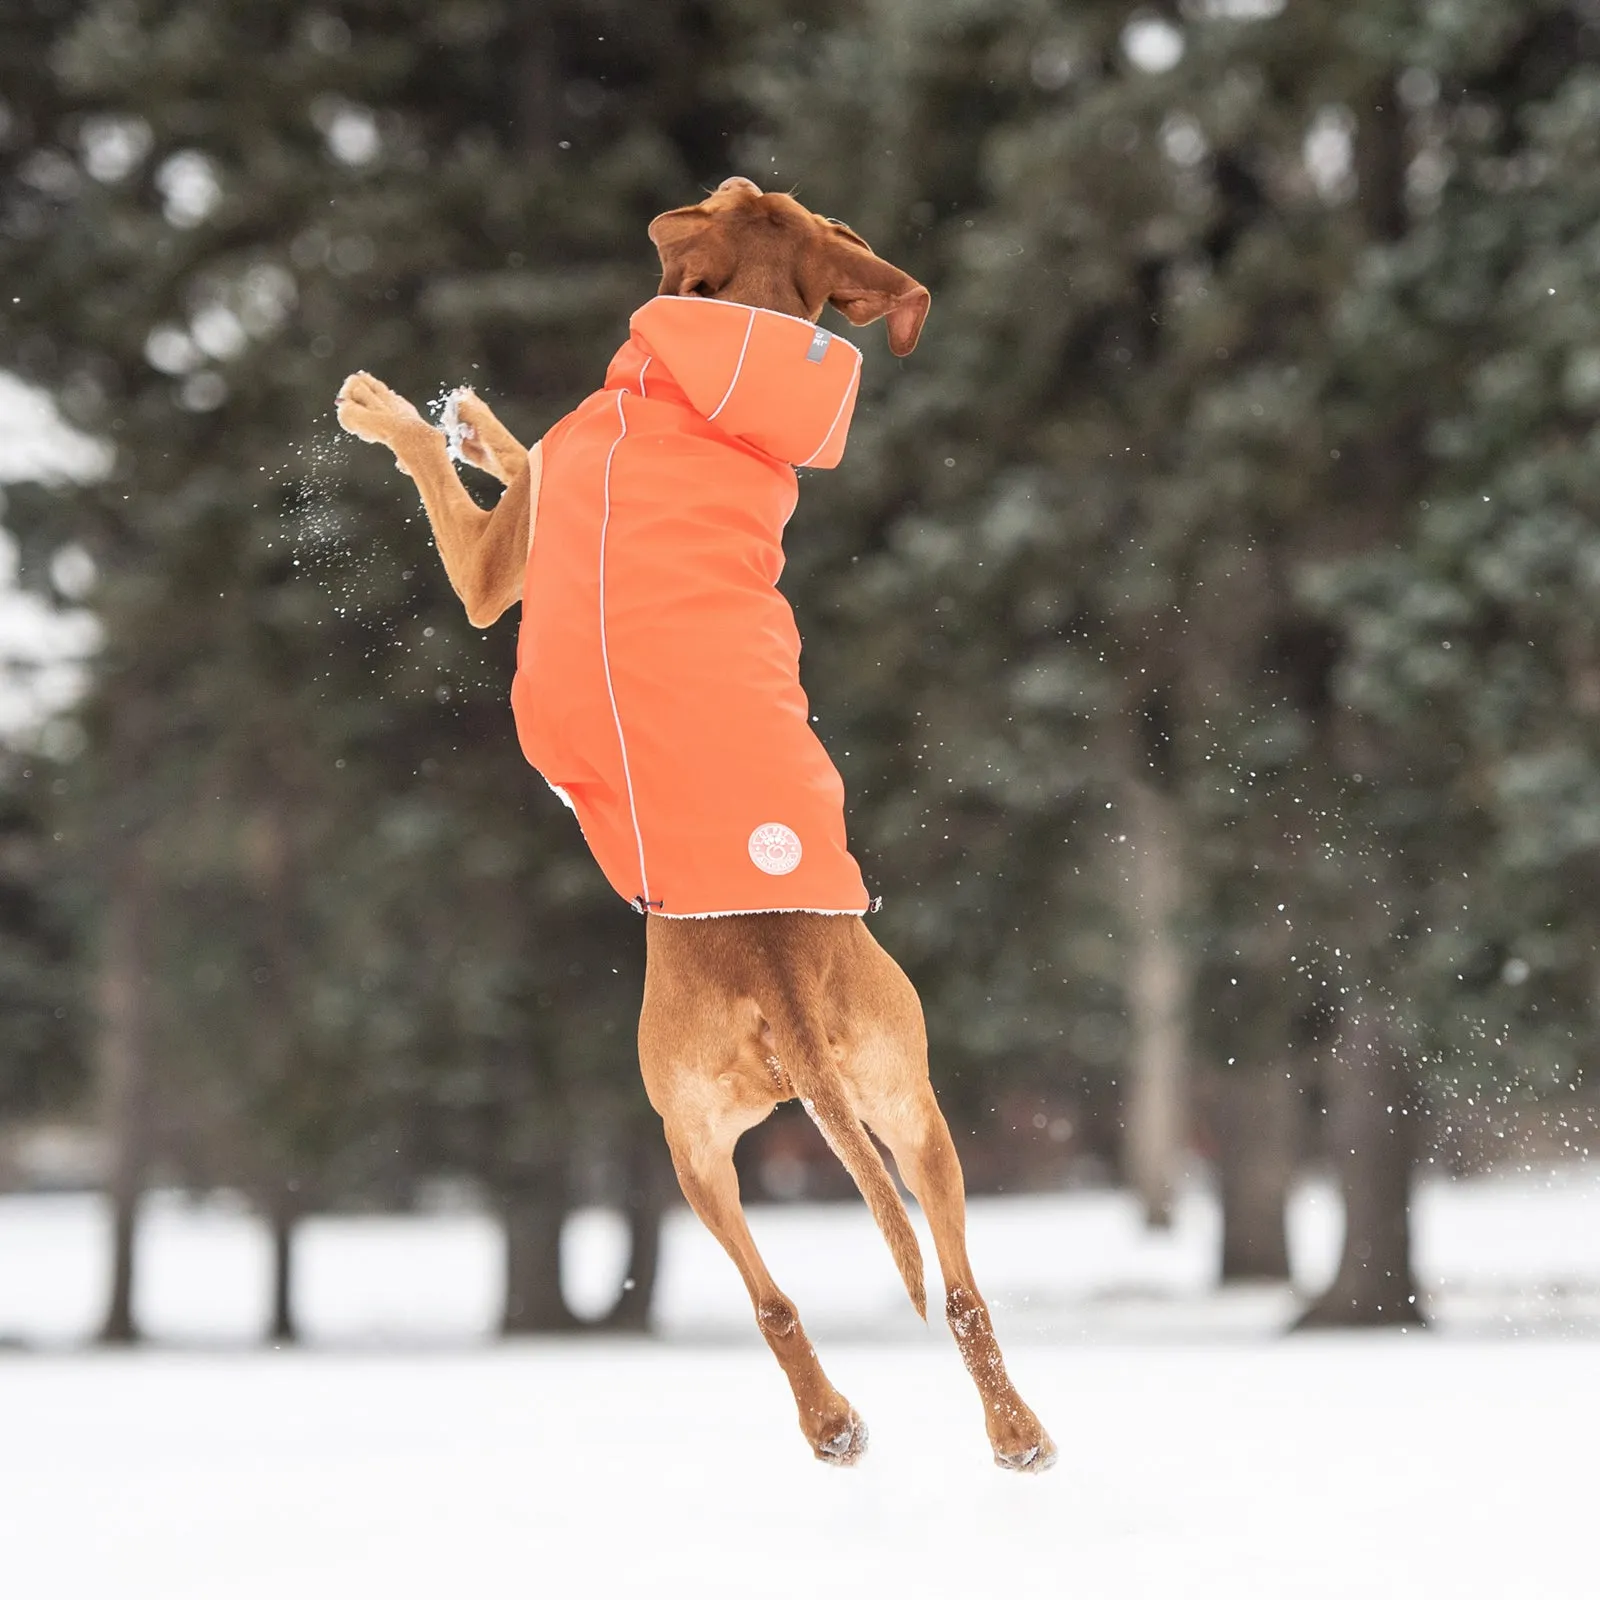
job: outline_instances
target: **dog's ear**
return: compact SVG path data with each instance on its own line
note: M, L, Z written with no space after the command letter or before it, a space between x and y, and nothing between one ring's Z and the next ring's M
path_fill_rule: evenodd
M663 213L653 220L647 233L659 252L663 272L658 294L715 296L733 276L735 265L733 251L717 219L696 205Z
M840 224L830 224L821 253L822 295L855 326L864 326L882 318L887 319L888 344L896 356L906 356L915 348L930 306L930 292L903 271L874 254L864 241Z

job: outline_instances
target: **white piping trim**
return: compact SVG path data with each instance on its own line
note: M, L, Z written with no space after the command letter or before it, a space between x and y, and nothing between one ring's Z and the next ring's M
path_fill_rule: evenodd
M640 398L648 398L645 386L645 375L649 366L653 360L653 356L646 358L638 376L638 380L640 383Z
M870 905L858 909L791 907L746 908L741 909L693 913L670 913L652 908L648 914L671 920L707 920L741 916L798 913L828 916L850 916L863 917L872 909Z
M714 421L731 398L740 376L756 318L756 308L751 308L744 338L740 351L733 376L723 397L714 410L707 415L707 421Z
M599 542L599 625L602 662L621 755L624 779L638 851L643 898L648 903L650 898L644 851L631 777L625 738L618 709L609 663L606 621L605 590L606 548L611 506L611 474L613 458L628 430L623 405L623 390L618 390L616 403L620 430L606 457L603 488L604 510Z
M540 497L542 490L542 478L543 464L541 439L528 452L530 482L527 554L531 555L535 536Z
M809 466L825 449L832 437L844 412L845 407L854 392L862 360L860 352L856 349L856 371L847 385L834 418L818 446L806 460L795 464L800 467Z

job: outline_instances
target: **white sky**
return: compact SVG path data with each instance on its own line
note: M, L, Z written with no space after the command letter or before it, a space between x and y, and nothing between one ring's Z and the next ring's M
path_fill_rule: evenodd
M48 400L0 371L0 743L29 740L51 716L69 707L81 692L85 676L81 662L95 647L98 632L88 611L63 611L15 588L16 544L9 530L3 498L4 484L92 476L107 467L105 447L67 427Z

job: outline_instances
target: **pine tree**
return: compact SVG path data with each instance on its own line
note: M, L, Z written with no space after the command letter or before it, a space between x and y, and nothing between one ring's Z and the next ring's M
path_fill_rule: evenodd
M1380 1088L1368 1104L1399 1105L1385 1131L1399 1147L1416 1144L1413 1081L1427 1083L1446 1120L1472 1090L1544 1092L1574 1084L1595 1027L1592 968L1595 844L1587 822L1595 775L1593 567L1600 546L1592 422L1599 388L1584 381L1595 336L1594 287L1583 244L1600 220L1593 125L1600 30L1580 6L1532 4L1463 16L1431 16L1404 39L1389 102L1404 111L1401 188L1406 220L1352 292L1336 330L1341 395L1360 394L1372 432L1413 441L1404 495L1393 509L1392 534L1318 575L1317 593L1350 642L1344 670L1347 700L1384 753L1378 792L1363 795L1358 810L1397 861L1406 908L1390 948L1391 1050L1407 1063L1398 1092ZM1338 1280L1313 1313L1319 1322L1344 1319L1386 1290L1348 1247Z
M811 49L779 105L912 98L897 114L905 142L882 153L903 207L884 243L933 284L936 307L918 354L864 408L867 447L827 504L834 602L867 640L844 658L854 726L839 744L874 752L863 788L893 791L881 823L885 848L930 906L911 943L940 1039L987 1086L1036 1060L1057 1074L1088 1019L1127 996L1132 1108L1145 1108L1133 1155L1152 1216L1166 1214L1187 1120L1183 1079L1199 1030L1191 1017L1200 950L1229 936L1214 920L1227 900L1259 911L1286 898L1257 875L1271 823L1243 838L1262 801L1305 750L1324 657L1290 591L1287 543L1315 494L1307 462L1320 442L1314 375L1306 369L1345 251L1317 195L1269 188L1305 88L1259 71L1273 35L1231 24L1155 24L1137 39L1122 8L879 6ZM842 113L808 119L812 161L878 194L877 150ZM1153 28L1156 48L1183 56L1140 67ZM1294 859L1279 847L1271 872L1292 876ZM843 185L823 198L855 217ZM781 173L802 170L785 145ZM1282 1042L1260 1041L1280 1066Z
M643 1106L628 1047L638 934L517 752L505 703L513 625L475 637L449 594L406 486L377 456L333 435L332 398L344 373L365 365L425 401L450 382L475 381L528 438L590 388L655 276L643 221L695 189L740 119L718 73L749 18L671 4L625 26L591 0L525 9L363 4L273 7L164 0L63 7L41 0L7 13L0 86L13 126L0 175L0 274L18 289L0 309L0 363L53 393L75 424L116 443L116 464L102 482L16 497L26 577L43 586L54 553L74 543L93 556L105 645L89 707L82 827L97 880L107 992L136 997L113 1055L138 1082L117 1104L158 1109L131 1122L119 1184L127 1240L134 1197L152 1163L221 1162L270 1209L291 1194L329 1204L442 1163L465 1163L517 1217L524 1191L556 1196L539 1215L546 1275L568 1192L566 1128L585 1105Z
M1222 7L1132 17L1121 7L877 5L780 45L768 65L766 143L781 177L829 174L817 203L856 218L935 289L935 311L916 357L865 400L856 449L827 492L807 491L830 533L813 551L796 523L801 612L824 647L812 681L837 684L848 714L834 738L859 796L857 828L928 909L900 926L945 1051L986 1086L1028 1067L1027 1019L1048 1019L1057 1045L1096 983L1125 989L1135 1055L1172 1087L1177 1056L1212 1060L1233 1273L1286 1269L1282 1211L1310 1058L1325 1057L1334 1149L1354 1149L1346 1270L1327 1301L1364 1320L1417 1316L1405 1217L1423 1103L1484 1051L1529 973L1587 945L1508 929L1503 909L1451 896L1503 858L1512 835L1472 791L1487 779L1545 807L1515 833L1520 862L1555 848L1551 878L1518 881L1547 918L1588 846L1575 820L1589 789L1568 712L1585 679L1589 636L1573 617L1539 685L1507 700L1505 642L1491 665L1456 642L1446 678L1535 738L1528 759L1502 764L1440 714L1438 630L1484 608L1439 584L1444 529L1476 561L1484 457L1519 474L1515 536L1526 594L1549 595L1547 529L1585 561L1572 417L1584 407L1585 296L1567 258L1592 204L1582 141L1588 24L1573 6L1471 7L1424 17L1374 1L1235 18ZM1589 1003L1564 979L1535 1002L1551 1034L1570 1039ZM1440 1000L1475 971L1482 999L1464 1029ZM1478 457L1443 503L1438 454ZM1148 1155L1142 1185L1157 1216L1171 1175ZM1168 1129L1181 1117L1175 1091L1145 1101ZM1008 859L1021 868L992 902L987 875ZM1049 945L1065 914L1081 919L1079 940ZM1520 230L1503 204L1511 190L1530 195ZM1530 290L1560 282L1558 318ZM1402 664L1428 687L1407 697Z

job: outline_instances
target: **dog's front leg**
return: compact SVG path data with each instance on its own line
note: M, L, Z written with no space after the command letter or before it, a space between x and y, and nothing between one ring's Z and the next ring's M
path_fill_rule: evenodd
M514 480L491 513L478 507L464 489L450 459L444 435L424 420L413 405L369 374L360 371L348 378L338 393L337 414L341 426L365 441L383 443L394 452L398 466L415 481L449 580L474 626L487 627L520 597L527 552L530 503L528 474Z

